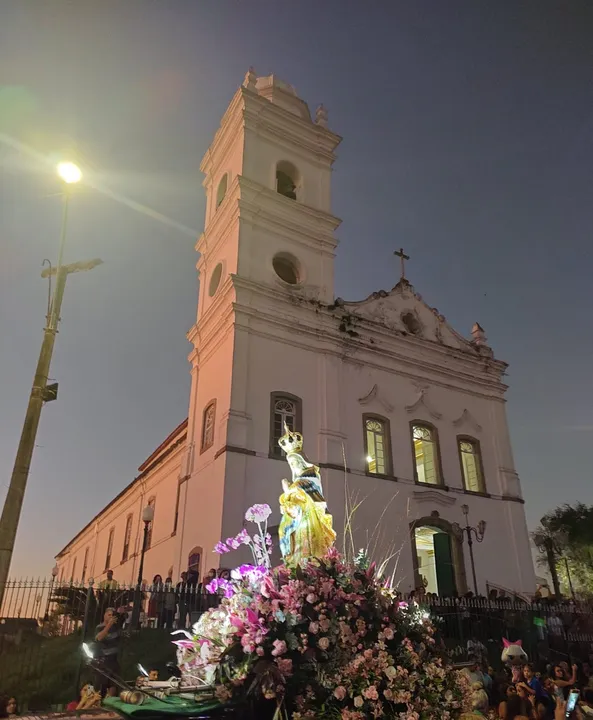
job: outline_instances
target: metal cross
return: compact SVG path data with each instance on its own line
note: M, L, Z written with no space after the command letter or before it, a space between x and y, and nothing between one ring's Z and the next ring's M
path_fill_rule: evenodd
M394 255L400 258L401 268L401 279L405 279L405 261L410 259L410 257L404 253L403 247L399 251L394 251Z

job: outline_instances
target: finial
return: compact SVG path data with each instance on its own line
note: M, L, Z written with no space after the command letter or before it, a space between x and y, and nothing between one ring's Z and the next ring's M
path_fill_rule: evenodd
M254 68L251 66L245 76L243 84L244 87L249 90L256 91L256 85L257 77Z
M315 123L320 126L326 128L328 127L328 113L326 109L322 103L316 108Z
M473 341L476 346L487 346L487 340L484 329L476 322L473 326L471 332L473 337Z

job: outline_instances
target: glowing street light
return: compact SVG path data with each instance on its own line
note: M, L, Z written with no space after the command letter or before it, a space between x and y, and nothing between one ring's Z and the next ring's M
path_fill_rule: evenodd
M57 265L44 271L43 275L47 277L55 274L56 282L48 304L47 322L29 401L8 491L0 517L0 608L6 587L24 497L43 404L57 398L57 384L47 385L52 356L60 318L61 307L66 281L68 274L92 269L102 262L98 259L63 266L63 258L66 236L69 200L70 192L66 186L63 190L63 211L60 240L58 251ZM71 162L62 162L57 165L57 174L68 187L82 180L82 173L79 167ZM51 589L45 614L48 615L51 596ZM52 572L52 591L55 577Z
M82 173L79 167L75 164L71 162L62 162L57 165L57 172L60 178L67 184L74 184L79 182L82 178Z

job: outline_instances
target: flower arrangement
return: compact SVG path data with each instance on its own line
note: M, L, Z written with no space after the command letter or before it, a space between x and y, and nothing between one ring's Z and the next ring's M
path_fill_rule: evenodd
M258 532L252 537L245 531L217 546L217 552L229 552L244 543L252 548L255 565L244 565L233 572L231 581L213 580L208 589L213 592L224 588L224 597L219 607L206 612L185 639L177 640L179 665L186 684L214 685L220 702L240 702L250 695L275 701L277 716L297 720L320 718L363 720L370 718L402 718L406 720L457 719L466 708L471 691L465 674L455 671L437 649L429 616L418 605L400 602L362 552L352 563L345 562L334 548L324 558L312 559L300 566L270 568L270 546L266 523L271 512L268 506L257 505L247 510L246 519L257 524Z

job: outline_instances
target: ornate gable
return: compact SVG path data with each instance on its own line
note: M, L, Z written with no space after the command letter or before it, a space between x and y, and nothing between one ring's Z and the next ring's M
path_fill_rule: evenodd
M468 340L454 330L436 308L429 307L404 277L390 292L380 291L374 293L364 300L356 302L350 302L338 299L335 304L356 317L381 326L398 334L412 336L474 354L491 354L490 349Z

